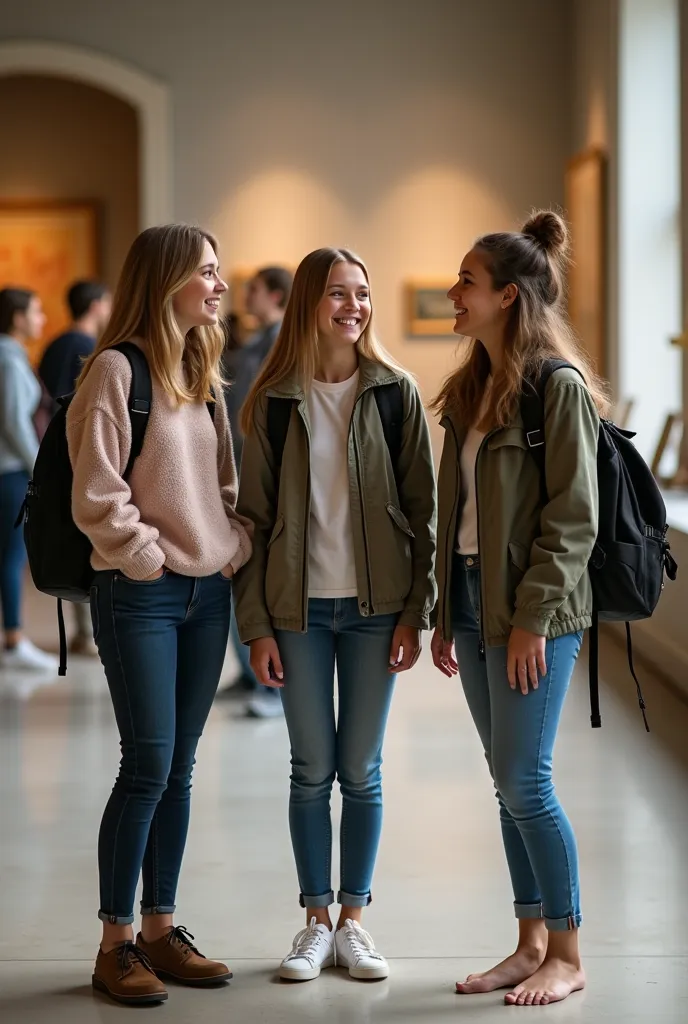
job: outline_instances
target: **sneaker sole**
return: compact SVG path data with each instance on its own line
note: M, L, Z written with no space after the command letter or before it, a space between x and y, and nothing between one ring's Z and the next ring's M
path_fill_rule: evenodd
M154 968L156 976L160 978L173 981L178 984L193 987L218 987L223 986L228 983L233 979L233 974L230 970L226 974L213 976L206 978L187 978L175 975L166 971Z
M104 993L113 1000L121 1004L128 1005L147 1005L161 1003L168 999L168 993L153 993L146 995L125 996L113 993L102 980L93 975L92 978L92 986L94 990Z
M352 967L347 968L346 965L342 965L344 969L348 969L349 974L353 979L366 981L381 980L388 978L390 972L388 967L383 967L371 969L364 969Z
M334 957L326 961L321 966L310 970L291 970L287 967L281 966L278 973L281 979L289 981L307 981L317 979L320 975L321 971L334 966Z

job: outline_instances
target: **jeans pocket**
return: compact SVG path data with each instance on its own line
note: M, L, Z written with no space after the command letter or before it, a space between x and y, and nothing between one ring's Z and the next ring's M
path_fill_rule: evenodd
M115 581L120 581L135 587L148 587L155 586L162 583L166 579L168 574L167 569L163 568L161 576L151 579L139 580L135 580L127 576L120 571L116 573L114 577Z
M99 625L98 592L98 587L94 585L90 589L90 609L93 634L93 638L97 643L99 632Z

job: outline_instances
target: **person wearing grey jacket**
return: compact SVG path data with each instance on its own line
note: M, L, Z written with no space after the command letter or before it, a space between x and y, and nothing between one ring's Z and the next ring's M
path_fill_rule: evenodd
M26 556L22 530L14 527L24 499L38 450L38 440L33 420L41 398L41 389L31 367L25 346L27 342L39 338L45 325L45 317L39 297L31 291L17 288L0 289L0 605L2 609L4 640L0 654L0 669L57 670L57 661L34 646L21 632L21 607L22 585Z

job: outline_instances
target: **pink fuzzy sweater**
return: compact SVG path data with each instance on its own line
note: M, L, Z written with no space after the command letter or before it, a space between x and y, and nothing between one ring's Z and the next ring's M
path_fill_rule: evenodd
M230 565L235 572L250 558L252 523L235 513L237 479L226 407L222 397L216 404L214 424L203 401L176 407L159 383L153 379L152 405L141 455L136 461L127 483L122 478L132 443L128 399L131 380L131 367L122 352L105 351L97 358L68 410L67 436L74 477L72 507L75 522L93 544L92 566L95 570L116 569L136 581L152 575L163 566L183 576L208 576Z

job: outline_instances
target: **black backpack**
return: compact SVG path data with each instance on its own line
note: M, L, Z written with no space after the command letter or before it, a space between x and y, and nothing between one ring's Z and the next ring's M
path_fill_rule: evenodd
M66 635L62 604L64 600L79 603L88 603L93 574L90 561L92 550L91 542L75 525L72 514L72 495L73 475L68 449L66 430L67 411L74 396L70 395L58 399L58 409L49 424L40 446L28 491L17 521L17 527L24 521L24 535L33 582L39 591L57 598L60 645L60 675L66 675ZM126 481L130 475L135 461L141 453L151 408L152 388L150 369L143 351L131 342L124 342L113 347L127 357L132 371L129 405L132 435L131 451L123 476ZM214 403L208 402L209 414L214 417Z
M403 396L398 381L374 387L373 390L397 486L399 485L398 465L403 439ZM299 400L291 398L285 399L270 395L267 405L267 432L278 470L281 469L282 459L293 406Z
M636 684L639 703L647 732L646 706L634 667L630 622L651 617L664 587L664 575L675 581L677 566L666 539L668 528L665 505L657 483L649 468L631 441L635 434L620 428L608 420L602 420L600 425L597 461L599 496L599 520L597 540L588 566L593 591L593 621L590 633L590 677L591 723L593 727L601 727L599 700L599 621L623 621L626 625L627 648L630 670ZM543 502L547 500L545 473L544 397L548 381L555 371L565 367L578 370L565 361L552 359L545 362L537 380L525 382L521 402L521 412L529 449L540 470Z

